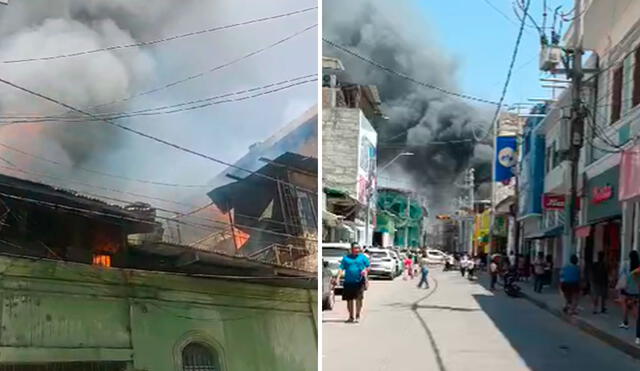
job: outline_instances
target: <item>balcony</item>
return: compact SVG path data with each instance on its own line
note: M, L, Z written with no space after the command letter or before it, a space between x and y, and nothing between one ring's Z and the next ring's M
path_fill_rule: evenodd
M569 186L571 180L570 163L569 161L563 161L557 166L548 173L547 173L545 177L544 188L544 193L565 194L568 192Z

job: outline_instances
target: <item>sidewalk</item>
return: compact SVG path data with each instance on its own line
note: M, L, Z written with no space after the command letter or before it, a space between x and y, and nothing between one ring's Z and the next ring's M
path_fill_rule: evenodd
M635 344L635 318L630 316L630 329L626 330L618 328L622 318L622 309L619 303L608 300L607 305L607 314L592 314L592 300L590 296L584 296L579 299L578 315L569 316L563 313L564 299L557 288L545 286L542 293L534 293L533 288L533 280L528 282L522 281L517 283L522 289L523 297L539 307L576 326L585 332L618 349L635 358L640 359L640 347ZM489 286L489 274L483 273L480 277L479 283ZM503 288L498 285L499 290Z

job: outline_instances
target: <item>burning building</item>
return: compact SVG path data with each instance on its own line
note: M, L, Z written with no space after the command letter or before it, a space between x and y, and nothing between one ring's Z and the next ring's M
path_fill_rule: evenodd
M228 175L237 181L214 189L208 194L218 209L230 215L232 219L230 224L232 237L225 250L242 250L243 255L263 261L315 271L317 262L317 159L288 152L272 160L262 159L266 164L254 173L242 178ZM241 239L237 238L237 233L247 237Z

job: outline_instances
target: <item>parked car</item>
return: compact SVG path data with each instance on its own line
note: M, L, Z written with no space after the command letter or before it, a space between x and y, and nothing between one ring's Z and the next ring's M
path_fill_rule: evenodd
M402 255L397 251L393 249L388 250L390 251L394 260L396 264L396 268L395 275L396 277L402 274L403 270L403 261L404 259Z
M447 255L443 252L439 250L432 249L428 249L426 252L427 256L426 258L428 263L431 264L443 264L447 258Z
M323 266L326 261L327 267L333 277L337 276L342 258L350 253L350 249L351 245L348 243L322 243L322 252ZM342 289L342 282L336 282L335 291L340 292Z
M392 256L392 252L386 249L376 248L370 248L369 251L371 263L370 274L372 276L378 276L385 277L390 279L394 279L395 277L397 266Z
M322 310L332 310L334 306L335 302L335 290L334 277L327 261L323 261L322 292Z

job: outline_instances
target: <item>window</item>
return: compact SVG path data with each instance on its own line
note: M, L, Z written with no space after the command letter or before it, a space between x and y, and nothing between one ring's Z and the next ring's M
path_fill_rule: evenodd
M182 367L184 371L221 371L220 363L218 358L218 354L212 348L201 343L193 342L186 345L182 351Z
M640 104L640 48L635 50L634 57L634 61L635 63L633 69L633 82L632 105L634 107Z
M622 106L622 115L624 115L631 109L632 105L632 96L634 81L633 82L634 55L630 54L624 59L623 64L623 83Z
M612 124L616 122L620 119L622 106L622 96L623 74L623 67L619 67L613 71L612 91L611 114L611 122Z
M300 216L301 223L305 231L309 233L315 233L317 230L317 219L313 201L312 200L312 196L302 191L298 191L298 209Z

